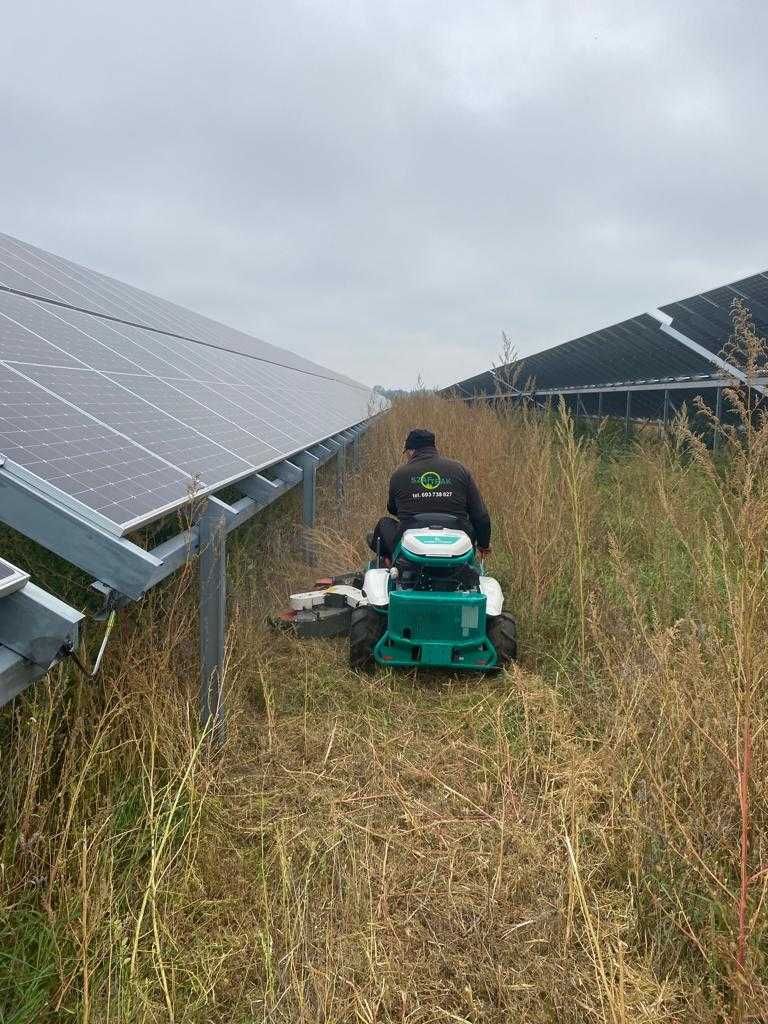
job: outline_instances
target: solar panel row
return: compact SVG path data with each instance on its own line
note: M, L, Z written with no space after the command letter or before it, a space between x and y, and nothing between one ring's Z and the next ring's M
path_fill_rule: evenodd
M667 376L707 373L712 369L711 364L702 356L685 348L661 331L658 322L648 315L642 315L573 340L520 360L514 367L518 388L533 382L536 388L544 390L561 386L584 386L613 383L630 379L645 379L658 376L663 372ZM472 393L494 391L497 382L486 373L462 382L462 387Z
M60 502L95 516L113 531L124 533L185 502L193 491L216 489L274 463L368 417L372 395L370 390L315 364L87 270L0 235L0 282L25 296L0 288L0 454L22 474L32 474ZM205 343L169 334L196 330ZM103 316L134 318L141 327ZM70 307L89 304L93 313Z
M227 349L259 359L271 361L310 373L346 381L358 388L362 385L315 363L186 309L6 235L0 233L0 286L104 316L153 328L158 331L190 338L200 345L209 345L218 349Z
M714 361L663 332L658 321L652 315L642 314L521 359L513 367L519 388L531 380L541 390L602 385L659 378L686 377L712 373ZM736 298L746 303L761 333L768 333L768 271L659 308L672 319L672 327L713 355L719 355L727 344L731 330L731 306ZM493 394L498 386L496 378L487 371L454 385L463 394Z
M662 306L661 310L673 318L673 326L714 354L719 354L727 342L731 329L730 313L734 300L740 300L746 304L755 319L758 329L764 333L768 330L768 274L761 273L716 289Z

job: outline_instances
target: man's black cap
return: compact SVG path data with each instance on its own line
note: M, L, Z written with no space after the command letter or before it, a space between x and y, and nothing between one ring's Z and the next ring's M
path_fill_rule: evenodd
M433 432L425 429L415 429L410 431L405 442L404 451L415 450L430 447L435 447L435 436Z

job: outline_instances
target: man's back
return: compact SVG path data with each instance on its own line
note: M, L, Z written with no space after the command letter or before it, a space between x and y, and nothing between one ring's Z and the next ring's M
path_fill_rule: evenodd
M415 515L431 511L453 515L471 523L479 546L486 549L490 540L490 517L472 475L464 465L457 461L444 457L433 446L416 450L407 463L401 466L392 474L389 491L388 511L403 521Z
M444 457L433 449L418 452L405 465L398 467L392 475L390 483L388 510L403 519L423 512L434 511L466 517L468 510L468 492L470 475L461 463Z

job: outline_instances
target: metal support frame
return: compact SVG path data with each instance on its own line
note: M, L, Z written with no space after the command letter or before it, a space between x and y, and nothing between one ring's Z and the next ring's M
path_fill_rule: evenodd
M28 686L46 674L55 662L78 643L79 625L83 618L82 614L29 581L23 588L0 599L0 705L8 702Z
M598 417L602 419L603 414L604 392L600 391L598 394L598 414L597 412Z
M0 468L0 519L9 526L74 564L110 587L134 599L139 599L158 577L162 569L162 561L125 538L118 537L89 522L77 513L53 504L27 483L15 477L4 468Z
M208 499L206 508L199 520L200 553L199 562L199 626L201 671L200 690L200 715L202 726L210 728L214 742L221 743L224 738L224 711L222 690L224 682L226 615L226 516L219 504Z
M628 390L626 394L625 422L624 426L625 432L625 436L629 436L630 421L631 413L631 398L632 392Z
M73 510L61 506L0 464L0 520L96 578L96 587L112 601L137 600L200 553L200 587L201 715L203 722L211 725L219 739L223 738L224 718L220 691L223 670L226 590L224 573L226 534L242 525L287 492L302 483L303 497L302 521L305 528L305 552L310 560L315 556L309 532L315 521L317 469L335 457L346 469L346 450L351 446L359 450L359 440L370 424L366 422L339 433L232 485L244 496L229 504L212 494L203 500L203 515L191 527L148 551L129 540L109 532ZM0 631L0 705L46 672L5 646ZM8 635L24 635L15 625ZM78 623L82 616L72 611Z
M234 485L245 497L229 505L214 497L207 499L218 504L224 513L228 532L236 529L277 500L287 492L302 483L304 476L303 469L296 464L302 456L294 456L296 462L286 460L265 471L240 480ZM199 529L196 525L152 549L151 554L161 562L158 579L163 579L179 569L199 550ZM324 457L315 453L315 465L320 466L334 457L331 449L324 449Z
M696 377L664 378L656 380L639 380L578 386L568 386L538 389L532 393L538 399L542 401L549 397L557 398L575 394L585 395L595 393L624 393L629 390L635 392L673 390L697 390L740 385L741 381L735 377L719 376ZM756 387L768 385L768 378L756 378L752 386Z
M664 391L663 400L663 427L666 429L669 423L669 409L670 401L669 390L667 387Z
M340 445L336 456L336 493L337 501L340 507L343 505L345 497L346 477L346 448Z
M734 387L747 384L746 379L727 374L717 375L675 377L654 379L635 379L630 381L542 388L533 389L529 394L529 399L546 408L552 399L566 398L571 395L578 395L618 393L624 394L629 390L636 392L672 390L702 391L713 388ZM768 377L759 377L749 382L749 386L762 394L768 394ZM475 395L472 400L495 401L496 395Z
M0 520L86 572L108 588L133 600L138 600L150 589L177 570L199 549L199 537L196 525L148 551L126 538L119 537L97 526L74 511L52 503L49 498L39 493L28 483L13 476L6 468L0 467ZM297 464L300 455L290 460L284 460L265 470L242 479L233 485L244 494L244 499L224 507L228 530L235 529L303 480L303 469ZM311 449L319 466L328 460L340 449L326 442ZM347 444L361 432L352 435L345 432L335 435L340 445ZM215 495L205 500L220 501Z
M720 426L722 419L722 401L723 389L718 387L716 394L715 416L717 421L714 428L713 437L713 450L717 450L720 443Z
M303 534L302 541L303 555L306 562L311 565L315 565L316 557L315 545L312 535L315 523L316 513L316 477L318 465L318 460L311 452L307 451L300 456L300 464L303 472L302 493L302 518Z

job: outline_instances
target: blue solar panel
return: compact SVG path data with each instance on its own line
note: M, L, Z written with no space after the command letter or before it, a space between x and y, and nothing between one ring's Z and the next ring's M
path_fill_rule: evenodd
M758 330L768 334L768 276L766 272L659 307L672 321L671 326L683 339L668 335L654 315L643 314L523 358L504 371L518 374L518 387L530 381L537 390L546 391L651 380L693 377L723 373L722 365L717 359L728 344L732 331L732 308L734 300L742 300L754 317ZM496 378L487 371L444 390L466 397L475 394L494 394L498 386Z
M2 471L24 474L49 495L122 534L188 501L193 493L214 490L275 463L369 417L373 394L368 388L298 356L13 239L0 235L0 430L0 455L6 458Z

